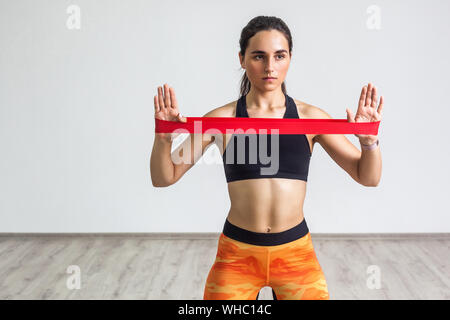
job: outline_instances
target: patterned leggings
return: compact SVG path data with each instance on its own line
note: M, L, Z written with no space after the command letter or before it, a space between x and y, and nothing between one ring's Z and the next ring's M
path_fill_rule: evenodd
M203 300L250 300L257 299L260 289L265 286L271 286L276 300L328 300L329 296L325 276L317 259L306 223L304 219L301 223L289 230L278 233L256 233L234 226L226 219L224 230L219 237L217 254L213 265L208 275L205 286Z

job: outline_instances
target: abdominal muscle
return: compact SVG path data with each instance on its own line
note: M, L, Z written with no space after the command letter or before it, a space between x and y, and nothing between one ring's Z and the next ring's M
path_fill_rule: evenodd
M231 207L227 218L230 223L244 229L255 232L262 233L275 233L287 230L297 225L302 222L304 216L303 211L303 204L306 192L306 181L293 179L275 178L258 178L228 182L228 189L231 202Z

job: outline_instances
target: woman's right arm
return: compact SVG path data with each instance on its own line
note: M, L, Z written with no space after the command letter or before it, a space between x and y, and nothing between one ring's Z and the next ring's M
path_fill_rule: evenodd
M214 136L210 134L190 133L189 137L171 154L172 143L171 138L171 133L155 133L155 138L150 161L150 168L152 184L156 187L166 187L171 185L178 181L201 157L210 144L215 141ZM186 122L186 118L183 118L179 113L178 105L173 88L169 88L169 86L164 85L165 96L163 97L161 86L158 89L158 98L154 98L155 108L155 118L164 120ZM194 148L195 145L194 140L197 135L201 135L201 148ZM203 116L216 116L218 108L216 108ZM184 160L179 163L174 163L171 158L177 157ZM184 150L188 150L190 153L187 157L182 155Z

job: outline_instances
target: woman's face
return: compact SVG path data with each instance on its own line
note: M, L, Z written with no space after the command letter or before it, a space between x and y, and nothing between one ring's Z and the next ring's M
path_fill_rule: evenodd
M280 86L283 82L287 74L290 63L289 45L287 40L283 34L275 30L257 32L249 41L244 58L239 51L239 56L242 68L246 69L246 73L248 78L253 88L254 85L262 91L273 90ZM273 77L277 79L271 81L263 80L266 77Z

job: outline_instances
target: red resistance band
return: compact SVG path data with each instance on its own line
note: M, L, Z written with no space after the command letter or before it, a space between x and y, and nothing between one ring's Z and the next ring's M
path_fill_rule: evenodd
M245 134L260 133L259 130L267 130L262 134L274 134L274 129L276 134L358 134L377 135L380 121L374 122L365 122L351 123L344 119L321 119L261 118L233 117L186 117L187 122L171 121L161 120L155 118L155 133L204 133L215 134L219 132L224 133L234 133L238 130L244 130Z

